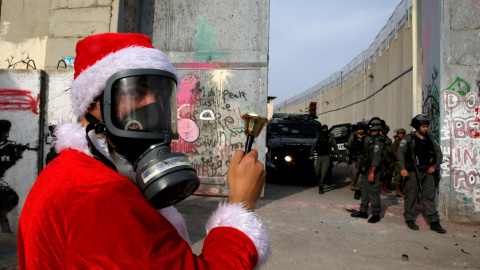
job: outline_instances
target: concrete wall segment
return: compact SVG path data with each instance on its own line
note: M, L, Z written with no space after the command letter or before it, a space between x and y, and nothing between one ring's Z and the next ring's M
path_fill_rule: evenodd
M254 51L266 51L268 47L268 1L229 1L203 0L197 2L193 5L187 1L164 1L156 2L155 9L154 38L155 42L154 46L162 50L177 52L209 52ZM226 12L218 12L222 9Z
M439 72L441 76L440 93L442 100L440 110L441 120L440 141L444 156L444 162L442 166L442 177L439 196L441 200L440 211L447 219L461 221L478 222L480 218L480 163L477 159L479 155L478 151L480 144L480 118L478 114L480 107L478 101L480 90L480 63L471 60L477 57L478 41L474 47L468 44L473 39L478 38L478 29L467 26L474 21L470 19L480 16L477 1L456 1L444 0L442 4L441 22L439 31L441 48L440 53L440 62L441 66Z
M61 9L83 8L100 7L107 7L111 6L112 2L111 0L50 0L50 10Z
M7 210L7 216L11 231L16 232L18 221L22 207L30 189L39 173L38 159L42 152L42 146L39 142L39 135L42 130L40 126L42 104L40 102L40 96L43 95L42 91L42 81L43 71L39 70L0 70L0 93L3 105L0 109L0 119L9 121L11 125L10 131L7 138L8 141L3 141L0 148L0 185L2 188L2 192L9 189L18 196L18 203L12 208ZM3 233L7 232L5 228L1 228ZM0 207L6 207L3 203ZM1 209L3 214L5 209Z
M89 35L109 32L110 28L110 24L111 6L106 7L84 8L50 10L50 21L49 25L50 29L49 33L50 37L85 37Z
M38 38L42 39L48 35L48 20L44 19L48 16L49 8L49 1L25 0L21 1L15 0L2 0L1 27L0 41L4 41L14 43L22 43L28 40Z
M480 30L480 1L462 0L458 0L451 3L450 22L450 26L451 30Z
M48 39L47 48L49 48L46 53L45 62L45 69L55 68L59 67L60 68L64 68L64 64L60 62L60 67L58 62L64 57L75 57L75 46L78 41L83 38L74 37L70 37L54 38L52 37ZM72 66L68 68L73 68Z

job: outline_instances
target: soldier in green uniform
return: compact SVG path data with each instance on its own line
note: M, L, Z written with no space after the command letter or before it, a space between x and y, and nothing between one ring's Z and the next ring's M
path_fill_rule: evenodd
M315 165L315 176L318 181L319 187L319 194L324 194L324 189L326 177L327 172L331 163L331 159L332 149L334 149L334 154L339 156L339 151L333 135L329 131L327 125L322 125L321 129L318 134L310 152L310 157L311 159L316 151L317 157ZM340 160L337 162L341 162Z
M368 222L371 223L376 223L380 221L381 200L380 199L380 179L381 173L380 166L384 149L385 139L380 134L382 127L382 122L379 117L372 115L366 118L370 135L365 140L365 149L364 154L361 158L361 166L366 168L362 185L360 210L351 214L352 217L359 218L368 218L368 214L367 212L370 202L372 209L372 215Z
M395 141L392 146L393 154L393 159L395 164L394 167L394 184L396 188L396 196L399 197L404 197L403 186L404 188L404 183L403 178L400 173L400 168L398 164L397 152L399 144L405 135L407 131L403 128L398 128L396 131Z
M397 153L398 163L401 170L401 175L407 178L405 182L406 186L406 191L404 207L404 217L408 227L413 230L418 230L419 228L414 221L414 212L417 195L421 192L422 201L426 216L430 223L430 229L438 233L446 233L446 230L441 227L435 201L436 185L435 180L433 175L442 162L443 156L440 147L433 137L428 135L428 126L430 123L428 116L424 114L419 114L412 119L411 126L415 128L415 131L406 135L400 142Z
M385 137L385 143L386 159L382 160L381 167L381 171L382 173L380 183L380 194L385 195L388 193L393 193L390 189L390 185L392 180L393 174L392 168L393 166L393 153L392 146L393 142L388 136L388 132L390 131L390 127L386 124L382 126L381 136Z
M351 189L355 191L354 196L355 199L360 199L361 195L361 185L363 176L362 169L359 165L359 156L363 153L364 149L364 142L366 135L365 133L366 129L365 123L362 121L358 121L355 125L355 131L352 133L346 146L349 158L348 163L351 167Z

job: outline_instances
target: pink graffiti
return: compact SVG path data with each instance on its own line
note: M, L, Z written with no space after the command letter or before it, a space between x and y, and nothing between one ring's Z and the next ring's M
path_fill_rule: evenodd
M177 95L177 103L181 105L182 104L190 104L194 99L194 95L191 91L196 88L197 83L197 79L193 76L189 76L187 77L182 79L179 85L179 91Z
M189 142L193 142L197 140L199 136L200 132L199 128L197 124L197 123L190 119L183 118L178 120L178 132L180 136L184 141Z
M32 97L31 91L26 90L8 89L4 88L0 88L0 110L31 110L35 114L39 114L38 109L40 94L37 94L36 98Z
M460 147L455 149L456 153L457 163L460 164L466 165L468 160L471 163L469 164L475 165L476 163L476 158L475 151L476 150L472 149L460 148ZM463 155L462 154L463 151Z
M467 136L471 138L476 138L480 137L480 129L479 124L476 118L472 119L465 120L461 119L454 119L453 124L454 134L456 138L466 138Z
M466 171L458 169L454 171L454 187L458 189L458 187L459 189L462 182L463 182L466 188L468 188L473 189L476 185L480 184L480 177L479 172L478 172L474 170Z
M479 101L476 93L471 92L463 96L455 92L449 91L445 91L445 109L448 111L454 110L458 107L463 103L465 107L467 110L472 111L478 112L478 109Z
M226 67L241 67L245 65L245 63L229 63L225 62L215 63L205 63L195 62L193 63L180 64L173 66L177 69L212 69Z

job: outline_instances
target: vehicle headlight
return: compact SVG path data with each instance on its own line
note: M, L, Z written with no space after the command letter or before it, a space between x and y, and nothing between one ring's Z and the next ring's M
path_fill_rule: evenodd
M293 160L291 156L287 155L288 156L284 156L286 157L284 158L286 162L291 162Z

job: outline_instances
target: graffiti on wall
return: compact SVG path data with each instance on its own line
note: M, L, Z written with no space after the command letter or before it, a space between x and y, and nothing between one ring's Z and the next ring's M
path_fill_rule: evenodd
M437 85L438 79L438 71L434 67L430 78L428 78L428 82L423 90L423 99L422 113L427 114L430 120L429 130L433 137L438 141L440 136L440 109L439 105L440 95L439 90Z
M4 178L6 171L15 165L22 157L23 153L27 150L32 150L36 151L39 149L31 148L28 143L25 145L19 144L14 141L9 140L9 134L12 123L10 121L1 119L0 122L0 225L2 233L12 233L8 220L7 215L18 203L19 197L15 191L8 185Z
M234 73L226 68L222 63L211 64L205 63L197 63L193 65L176 67L180 72L185 74L181 78L177 99L178 130L180 135L179 141L172 144L173 151L185 152L192 162L200 177L216 184L224 184L229 163L235 151L244 148L244 139L245 141L243 122L241 115L251 109L250 97L245 91L236 89L237 87L231 84L235 77Z
M37 94L36 97L33 97L31 91L25 90L10 89L4 88L0 88L0 110L29 110L38 115L39 114L38 110L38 106L40 98L40 94Z
M443 173L442 177L452 177L454 187L457 192L459 200L472 207L475 212L480 212L480 161L478 157L480 156L480 114L480 107L479 84L475 90L466 81L458 76L453 82L444 92L445 106L446 116L441 131L441 140L449 142L448 146L442 149L446 162L442 164Z

